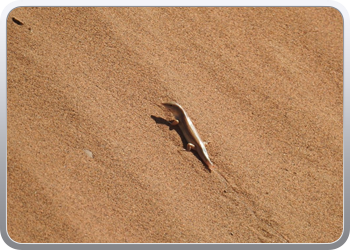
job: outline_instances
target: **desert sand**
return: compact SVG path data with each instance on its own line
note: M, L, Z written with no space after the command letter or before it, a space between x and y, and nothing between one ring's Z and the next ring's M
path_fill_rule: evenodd
M51 8L21 7L10 12L7 23L7 119L8 124L7 181L7 230L12 240L22 243L44 242L189 243L248 243L253 242L328 243L336 241L342 235L343 227L343 20L337 9L324 7L274 8L195 8L81 8ZM210 142L207 149L211 159L229 183L228 189L216 174L210 173L196 153L184 150L186 144L181 133L166 122L174 118L160 103L173 100L181 104L191 118L203 140Z

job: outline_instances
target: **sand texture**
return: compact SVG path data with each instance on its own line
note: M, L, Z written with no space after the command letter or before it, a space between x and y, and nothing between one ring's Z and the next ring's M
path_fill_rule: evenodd
M341 14L333 8L128 8L30 8L15 8L9 15L7 23L7 121L8 125L7 206L7 224L9 236L16 242L139 242L202 243L223 242L334 242L341 236L343 227L343 22ZM210 142L207 149L220 174L210 173L196 153L186 151L186 141L179 130L167 124L174 116L160 104L166 101L175 101L181 104L191 118L203 140Z

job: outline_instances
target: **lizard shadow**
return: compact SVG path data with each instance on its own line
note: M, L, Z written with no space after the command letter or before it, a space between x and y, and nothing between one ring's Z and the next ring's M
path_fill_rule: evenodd
M170 122L160 117L158 117L151 115L151 118L158 124L162 124L168 126L170 131L173 130L174 130L177 132L181 139L183 145L183 149L186 150L187 146L187 141L179 127L180 126L174 126L169 123ZM206 165L200 157L198 153L194 150L191 150L192 153L196 156L198 160L200 160L205 167L206 170L210 172L210 171Z

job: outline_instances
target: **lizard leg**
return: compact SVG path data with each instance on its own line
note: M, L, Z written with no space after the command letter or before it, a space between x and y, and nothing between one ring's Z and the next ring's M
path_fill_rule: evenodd
M170 125L174 126L179 124L179 120L174 120L170 122L169 121Z
M191 151L191 149L195 149L195 145L191 143L188 143L187 146L187 151Z

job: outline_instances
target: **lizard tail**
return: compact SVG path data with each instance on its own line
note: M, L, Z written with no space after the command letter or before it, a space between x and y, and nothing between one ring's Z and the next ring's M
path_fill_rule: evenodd
M210 165L212 166L209 166L209 171L212 172L216 170L218 168L214 165Z

